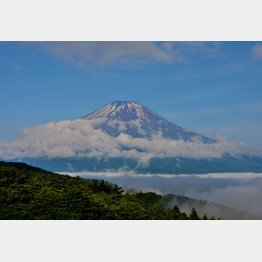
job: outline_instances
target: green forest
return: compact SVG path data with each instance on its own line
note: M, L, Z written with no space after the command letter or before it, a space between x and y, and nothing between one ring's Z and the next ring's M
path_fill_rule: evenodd
M164 196L151 192L126 192L120 186L111 184L103 180L90 180L77 177L71 177L67 175L62 175L47 171L22 163L18 163L0 162L0 219L5 220L111 220L190 220L209 219L205 214L202 218L199 216L196 209L192 208L191 212L187 214L181 211L177 205L167 208L167 202L170 201L170 196Z

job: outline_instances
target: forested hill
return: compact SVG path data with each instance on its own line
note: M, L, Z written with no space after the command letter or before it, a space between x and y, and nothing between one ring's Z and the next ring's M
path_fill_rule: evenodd
M188 214L181 212L178 206L174 206L170 208L166 208L161 205L164 201L165 197L151 192L147 193L138 192L134 193L127 193L119 186L110 184L102 180L88 180L77 177L72 177L65 175L61 175L30 166L23 163L14 163L0 162L0 219L60 219L64 220L71 219L130 219L134 220L155 219L200 219L195 208ZM205 215L203 218L208 219Z

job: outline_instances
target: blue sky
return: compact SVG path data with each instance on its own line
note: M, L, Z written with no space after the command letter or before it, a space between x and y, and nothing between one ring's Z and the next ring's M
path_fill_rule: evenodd
M134 100L139 102L177 124L214 138L217 132L221 132L228 138L242 140L255 145L262 146L262 43L254 42L42 42L0 42L0 89L1 93L0 114L0 140L8 140L16 138L23 128L55 121L77 118L95 110L111 101L120 100Z

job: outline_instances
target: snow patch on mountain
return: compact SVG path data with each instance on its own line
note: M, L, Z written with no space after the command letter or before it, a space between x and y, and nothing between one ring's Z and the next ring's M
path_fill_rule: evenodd
M82 118L85 119L90 120L98 118L106 118L111 120L115 119L127 121L133 118L143 119L145 115L144 109L142 105L136 102L130 101L132 102L116 101L117 102L112 102L108 104L102 108Z
M164 118L137 102L133 101L116 101L108 104L96 111L81 118L87 120L104 119L104 121L102 124L96 127L110 135L115 137L119 135L122 131L133 137L140 138L149 138L156 134L161 133L164 138L170 139L190 141L190 140L199 139L207 143L211 143L215 141L191 131L185 129L170 122Z

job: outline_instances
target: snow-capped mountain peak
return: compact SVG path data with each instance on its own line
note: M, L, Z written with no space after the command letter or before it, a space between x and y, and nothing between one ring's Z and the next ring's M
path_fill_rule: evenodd
M106 105L100 109L82 118L90 120L100 118L106 118L112 120L128 121L132 120L141 119L141 120L145 117L146 113L146 108L139 103L135 101L114 101L116 102L111 102Z
M212 140L208 138L187 130L170 122L164 118L157 114L152 111L141 104L135 101L117 101L109 103L100 109L83 117L82 119L89 120L94 120L99 119L103 120L96 128L101 129L107 133L112 136L117 136L123 133L127 134L133 137L146 137L150 138L154 135L161 135L166 138L173 139L180 139L185 140L200 139L206 142L211 142Z

